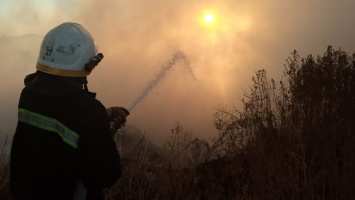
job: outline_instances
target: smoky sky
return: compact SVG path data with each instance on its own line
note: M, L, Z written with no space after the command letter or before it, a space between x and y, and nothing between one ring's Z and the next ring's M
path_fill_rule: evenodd
M1 0L0 5L0 31L2 76L0 89L1 99L0 136L12 135L16 127L18 98L23 87L23 79L26 75L35 71L35 66L41 40L47 31L63 22L70 21L79 23L88 29L94 37L100 50L106 57L89 77L89 89L97 93L97 98L106 106L121 106L128 107L135 98L158 73L162 64L176 51L183 52L190 64L191 69L179 61L135 108L128 119L128 124L137 127L155 140L160 142L165 139L176 122L181 122L185 129L200 137L213 137L219 133L214 129L212 116L218 106L237 107L241 109L240 99L243 95L243 90L247 91L252 83L251 78L258 69L267 69L269 78L280 80L288 57L293 50L298 50L301 56L323 54L329 44L336 49L340 48L352 54L355 50L355 27L353 23L355 16L355 2L351 0L305 0L295 1L273 0L246 0L206 1L172 0L168 1L156 0L104 0L100 1L38 0L31 1L19 0ZM201 16L208 11L214 12L217 20L213 26L208 26L201 21ZM193 71L196 79L192 77L189 70Z

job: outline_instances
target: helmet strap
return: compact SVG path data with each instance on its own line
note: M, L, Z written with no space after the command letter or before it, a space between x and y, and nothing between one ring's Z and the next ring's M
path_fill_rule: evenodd
M82 89L83 89L88 92L88 88L87 85L88 84L87 77L85 76L83 77L77 77L76 79L82 87Z
M77 77L76 79L80 84L81 86L82 84L82 89L86 92L91 96L94 98L96 97L96 93L90 92L87 85L88 84L87 77L85 76L83 77Z
M84 91L89 92L87 84L83 84L83 87Z

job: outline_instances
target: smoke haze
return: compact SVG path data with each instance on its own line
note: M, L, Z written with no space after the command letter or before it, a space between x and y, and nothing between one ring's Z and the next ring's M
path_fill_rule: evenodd
M137 104L128 119L128 124L137 127L158 143L163 141L178 120L188 130L192 130L193 134L199 137L212 137L218 135L213 126L212 114L219 105L240 106L240 99L243 95L243 89L247 91L251 83L251 78L258 69L266 69L270 78L280 80L284 69L285 60L295 48L303 56L310 54L316 55L323 53L328 45L332 45L335 49L340 48L350 53L355 52L355 27L353 23L355 16L355 2L350 0L303 0L295 1L273 0L249 0L203 1L173 0L169 1L153 0L113 0L91 1L78 0L74 1L64 0L0 0L0 31L2 75L0 89L1 94L0 137L11 136L16 128L18 98L23 87L23 79L26 75L35 71L35 66L41 40L48 30L64 22L69 21L80 23L91 32L105 58L89 77L89 89L97 93L97 98L106 106L121 106L128 107L159 71L159 67L176 51L182 51L189 62L197 81L191 75L187 68L181 63L177 63L141 102ZM204 24L202 19L205 12L214 12L217 22L213 25Z

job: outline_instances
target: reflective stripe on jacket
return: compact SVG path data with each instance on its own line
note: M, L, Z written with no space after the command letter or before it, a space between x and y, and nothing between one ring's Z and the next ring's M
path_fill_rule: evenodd
M64 142L76 149L78 145L79 137L79 135L55 119L41 115L37 113L29 111L25 109L19 108L18 113L18 120L41 129L57 133L63 140L63 142Z

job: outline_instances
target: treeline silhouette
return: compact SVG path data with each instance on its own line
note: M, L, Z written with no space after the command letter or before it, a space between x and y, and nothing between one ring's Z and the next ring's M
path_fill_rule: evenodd
M161 152L154 152L154 158L146 141L142 138L135 146L135 159L125 162L122 180L105 191L108 200L119 199L190 199L194 200L203 199L273 200L336 199L355 199L355 90L355 66L350 55L341 49L335 51L330 45L323 55L315 57L311 55L301 58L296 50L292 52L285 65L284 75L280 83L268 78L266 70L257 71L249 91L244 94L241 108L219 107L213 117L215 126L219 135L211 140L204 140L196 138L179 123L171 130L170 137L161 148ZM0 197L5 197L8 190L8 162L0 162Z

